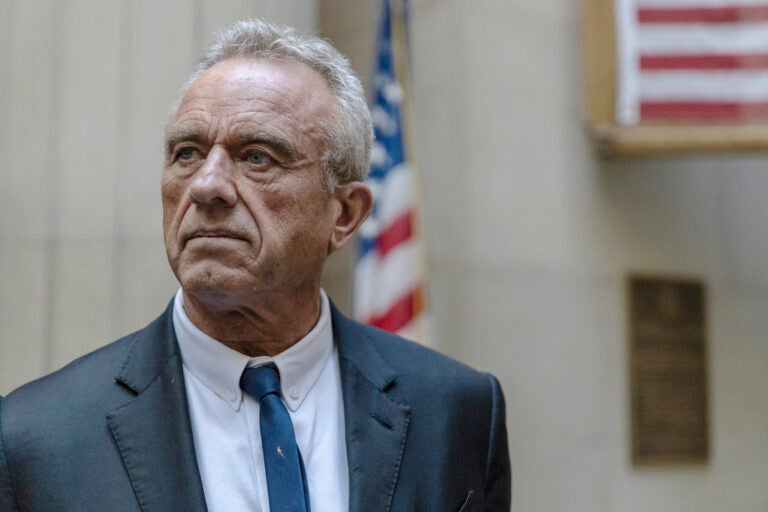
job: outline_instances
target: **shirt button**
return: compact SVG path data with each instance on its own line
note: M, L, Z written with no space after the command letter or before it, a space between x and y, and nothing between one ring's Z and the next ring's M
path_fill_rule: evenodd
M290 398L294 400L298 400L300 395L298 389L294 387L293 387L289 389L289 394Z

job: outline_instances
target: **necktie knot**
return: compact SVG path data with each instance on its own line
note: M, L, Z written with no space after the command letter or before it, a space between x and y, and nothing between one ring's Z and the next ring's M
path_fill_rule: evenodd
M254 368L246 368L241 377L240 386L243 390L256 400L261 401L267 394L274 394L281 397L280 377L276 367L271 364Z

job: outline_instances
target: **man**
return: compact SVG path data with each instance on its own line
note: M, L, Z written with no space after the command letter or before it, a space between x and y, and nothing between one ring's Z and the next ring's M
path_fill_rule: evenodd
M167 127L162 185L163 223L168 260L182 287L164 313L150 325L13 392L0 403L0 511L188 511L293 510L336 511L509 510L510 484L503 397L497 380L417 345L349 320L335 309L319 286L325 258L346 244L371 210L371 193L363 182L368 163L372 129L362 90L343 56L324 41L256 20L237 23L223 32L188 80Z

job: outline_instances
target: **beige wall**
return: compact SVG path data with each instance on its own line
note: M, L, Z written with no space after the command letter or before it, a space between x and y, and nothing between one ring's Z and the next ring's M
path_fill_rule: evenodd
M704 512L768 510L768 235L768 157L764 155L698 156L601 162L593 155L581 124L580 2L553 0L413 0L412 35L418 159L422 175L434 322L439 346L447 353L498 375L506 392L514 485L514 510L526 512ZM711 463L704 467L633 470L629 458L629 420L624 277L630 270L698 276L708 283L712 445ZM372 35L379 2L321 0L320 28L342 48L365 77L371 76Z
M412 26L418 158L422 174L434 323L440 349L500 377L506 393L517 511L544 512L762 512L768 509L768 242L764 226L768 216L768 156L655 158L605 163L594 158L580 124L579 3L550 0L416 0ZM182 78L213 27L243 15L262 15L310 30L318 26L348 54L366 81L370 75L377 1L322 0L317 20L313 1L131 0L1 1L0 13L0 394L148 321L163 307L176 287L162 249L158 186L163 118ZM709 286L712 460L708 467L635 470L630 466L623 277L630 270L689 274L704 278ZM326 285L341 303L347 303L349 251L330 265Z

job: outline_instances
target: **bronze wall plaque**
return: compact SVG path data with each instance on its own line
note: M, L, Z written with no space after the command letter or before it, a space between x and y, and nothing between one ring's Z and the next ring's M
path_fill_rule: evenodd
M675 463L705 463L709 453L708 430L707 369L705 306L705 288L702 282L686 279L673 279L644 276L631 276L628 280L630 335L630 373L633 463L637 465Z

